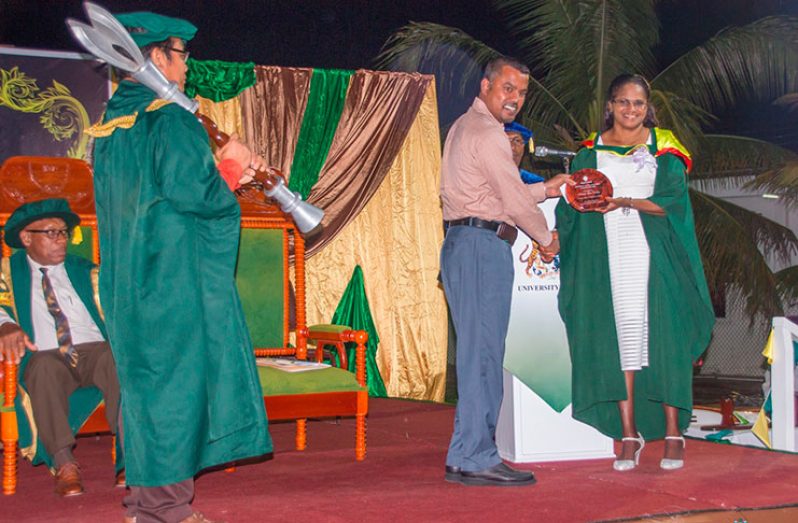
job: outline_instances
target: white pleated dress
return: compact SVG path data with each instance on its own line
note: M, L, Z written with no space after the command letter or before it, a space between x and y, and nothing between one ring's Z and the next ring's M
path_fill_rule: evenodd
M622 371L639 370L648 365L648 285L650 253L638 211L631 209L617 209L603 215L607 240L612 297ZM597 150L597 169L606 175L612 183L614 197L649 198L653 193L657 164L647 147L641 146L628 155L623 156L607 151ZM602 145L600 137L597 145Z

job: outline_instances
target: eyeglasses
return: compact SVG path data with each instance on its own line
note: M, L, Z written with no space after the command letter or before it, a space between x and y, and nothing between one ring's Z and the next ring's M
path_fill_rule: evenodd
M51 240L55 240L61 238L69 239L71 235L71 231L68 229L53 229L41 230L27 229L24 231L31 233L43 234L47 236Z
M510 138L510 140L509 140L512 145L519 146L523 147L525 145L525 141L521 138L520 137L516 137L514 138Z
M186 62L190 56L190 52L185 49L181 49L167 46L166 49L173 51L177 53L181 56L182 61Z
M633 106L636 109L642 109L647 106L647 102L643 100L614 99L612 102L616 104L625 109Z

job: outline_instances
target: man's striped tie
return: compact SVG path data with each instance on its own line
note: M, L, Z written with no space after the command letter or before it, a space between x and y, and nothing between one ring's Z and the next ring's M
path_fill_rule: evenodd
M49 277L47 273L48 269L44 268L40 268L42 275L42 288L49 313L53 316L55 322L57 339L59 346L59 350L66 360L69 365L73 368L77 366L78 356L77 352L73 344L68 320L59 305Z

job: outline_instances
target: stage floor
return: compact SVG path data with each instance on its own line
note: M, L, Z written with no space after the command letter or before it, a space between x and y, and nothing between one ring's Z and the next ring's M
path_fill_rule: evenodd
M455 409L448 405L390 399L372 399L368 424L368 452L365 462L354 461L354 420L318 421L308 423L308 451L294 451L293 423L271 425L276 450L271 459L238 467L235 472L214 471L198 477L195 507L211 519L233 522L294 521L334 522L409 521L474 521L497 520L557 522L638 521L731 522L741 518L749 523L797 520L798 488L798 456L739 446L688 439L685 469L666 473L657 467L664 447L660 441L647 444L639 468L622 474L612 470L612 459L521 465L537 474L538 484L524 488L467 487L443 481L444 461ZM103 522L121 521L123 489L114 489L109 436L81 438L75 454L82 465L86 494L63 500L52 494L53 482L44 468L21 463L18 493L0 500L4 521ZM754 510L781 506L781 511Z

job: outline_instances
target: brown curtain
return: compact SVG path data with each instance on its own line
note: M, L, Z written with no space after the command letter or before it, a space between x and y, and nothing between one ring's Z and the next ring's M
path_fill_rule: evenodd
M307 102L312 71L310 68L297 68L270 66L255 66L256 84L239 95L245 133L245 141L253 146L255 150L265 158L267 164L279 168L288 180L290 178L290 170Z
M322 231L308 239L307 250L308 256L312 255L338 234L363 208L381 184L401 147L416 116L432 77L427 75L359 70L353 75L342 115L325 164L308 198L309 202L325 210Z
M363 210L322 250L306 264L307 316L309 324L329 322L356 265L362 266L366 292L380 340L377 362L389 396L438 401L444 400L447 358L447 313L443 292L437 280L439 251L443 240L442 215L438 189L441 157L435 84L431 81L417 116L383 182Z

